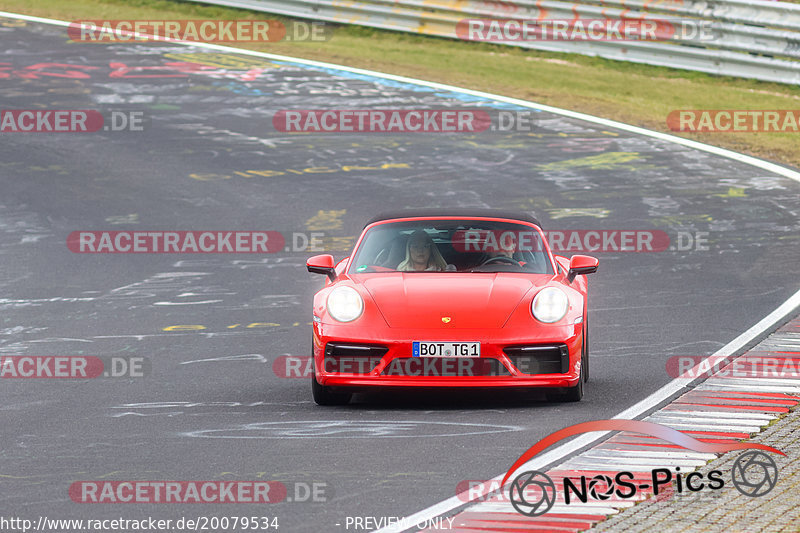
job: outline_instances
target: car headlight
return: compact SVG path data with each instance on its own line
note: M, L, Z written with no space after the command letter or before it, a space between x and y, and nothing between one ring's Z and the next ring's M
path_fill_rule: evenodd
M351 287L345 286L340 286L333 289L329 294L327 298L327 309L332 318L340 322L350 322L356 319L362 314L364 306L363 300L359 293Z
M569 303L567 295L562 290L555 287L544 287L534 298L531 307L532 313L537 320L546 323L553 323L559 321L564 317L568 309Z

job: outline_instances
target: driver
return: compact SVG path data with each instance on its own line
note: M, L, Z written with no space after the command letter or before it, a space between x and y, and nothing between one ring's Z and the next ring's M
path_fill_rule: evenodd
M490 256L493 257L505 257L514 259L514 254L517 249L517 238L514 232L510 231L504 231L498 235L497 242L497 247Z
M523 261L518 261L514 256L518 246L518 241L514 232L510 231L505 231L500 234L497 239L497 248L491 251L489 255L483 262L483 264L492 263L509 263L514 262L523 267L526 263ZM512 261L502 260L505 258L509 259Z
M504 232L501 236L498 245L499 248L497 252L496 256L503 256L514 259L514 253L517 247L517 241L516 237L513 232Z
M397 267L397 271L443 271L447 269L447 264L431 237L423 229L418 229L410 235L406 244L406 253L405 258Z

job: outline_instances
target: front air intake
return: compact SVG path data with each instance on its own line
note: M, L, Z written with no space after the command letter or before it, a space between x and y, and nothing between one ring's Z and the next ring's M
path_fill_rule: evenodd
M325 348L324 357L324 370L329 373L343 373L366 374L370 372L376 368L384 355L388 352L388 347L380 345L337 343L328 343Z
M567 373L569 368L569 352L566 344L551 344L547 345L525 345L509 346L504 348L504 352L520 372L527 374L548 374Z

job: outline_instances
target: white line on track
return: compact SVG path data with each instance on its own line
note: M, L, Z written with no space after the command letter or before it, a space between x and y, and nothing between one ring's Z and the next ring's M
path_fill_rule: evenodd
M175 41L177 44L295 63L310 66L330 69L437 89L451 91L555 114L669 142L735 160L785 177L800 182L800 172L777 164L722 148L672 135L586 114L518 99L455 86L328 63L213 44ZM776 324L790 312L800 305L800 291L798 291L771 313L706 359L712 366L725 360ZM676 378L646 398L612 418L619 419L632 419L642 415L686 388L694 379ZM540 469L579 450L605 437L610 432L592 432L577 437L571 441L539 456L522 467L526 469ZM408 517L400 523L419 523L465 505L465 501L456 495ZM0 17L4 17L32 22L68 27L68 22L0 11ZM373 533L400 533L400 525L381 528ZM700 375L699 363L687 375ZM503 473L489 481L498 481L503 478Z

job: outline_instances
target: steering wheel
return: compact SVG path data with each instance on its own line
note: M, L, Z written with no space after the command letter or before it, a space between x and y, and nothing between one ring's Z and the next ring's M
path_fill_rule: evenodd
M520 263L514 259L506 256L498 256L492 257L483 262L480 266L484 266L495 263L505 263L514 265L521 268Z

